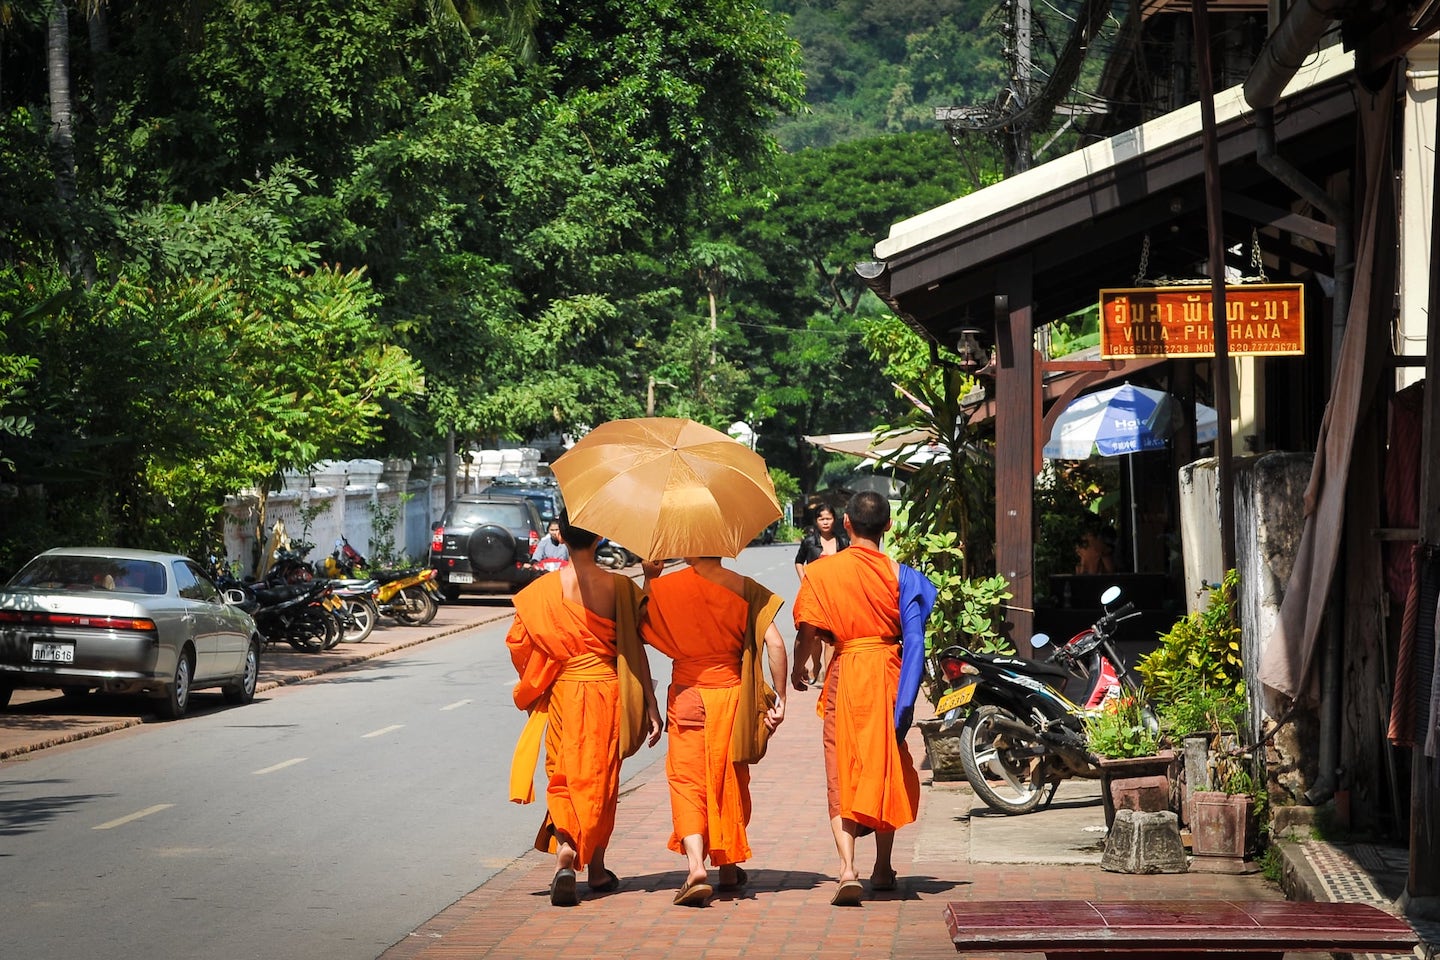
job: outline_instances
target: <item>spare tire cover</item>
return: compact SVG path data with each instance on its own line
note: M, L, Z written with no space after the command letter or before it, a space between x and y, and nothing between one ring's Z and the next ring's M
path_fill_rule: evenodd
M468 554L472 567L485 572L497 572L513 564L515 560L516 540L509 530L496 524L487 524L478 528L471 534Z

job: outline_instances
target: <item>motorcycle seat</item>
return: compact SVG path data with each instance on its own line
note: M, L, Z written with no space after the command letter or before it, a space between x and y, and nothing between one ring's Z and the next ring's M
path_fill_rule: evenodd
M383 584L396 580L414 576L421 572L422 568L416 568L381 570L371 572L372 578Z
M289 601L298 597L310 594L312 587L308 585L287 585L262 587L257 585L252 588L255 595L262 605L269 606Z
M1067 679L1072 675L1062 667L1049 661L1033 660L1017 657L996 656L988 659L996 666L1016 672L1039 678Z

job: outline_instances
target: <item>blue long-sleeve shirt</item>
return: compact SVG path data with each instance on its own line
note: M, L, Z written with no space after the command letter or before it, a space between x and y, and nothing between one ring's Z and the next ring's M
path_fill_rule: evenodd
M899 568L899 601L901 628L902 655L901 670L898 684L894 720L897 734L903 735L913 723L914 705L924 673L925 655L925 626L937 596L936 588L922 572L902 563Z

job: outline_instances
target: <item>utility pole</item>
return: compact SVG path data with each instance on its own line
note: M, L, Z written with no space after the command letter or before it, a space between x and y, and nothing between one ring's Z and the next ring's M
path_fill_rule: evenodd
M1032 34L1033 30L1031 0L1012 0L1013 6L1014 47L1011 58L1013 91L1019 98L1018 107L1022 108L1030 103L1033 92ZM1030 142L1030 121L1028 116L1022 116L1017 124L1009 130L1011 145L1007 152L1007 176L1029 169L1032 162L1032 152Z

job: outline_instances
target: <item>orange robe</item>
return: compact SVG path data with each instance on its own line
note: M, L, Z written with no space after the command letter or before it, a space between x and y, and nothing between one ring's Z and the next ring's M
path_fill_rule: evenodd
M614 828L621 762L639 743L631 745L635 694L628 691L624 636L627 629L638 651L638 637L634 637L639 595L630 578L617 577L617 620L609 620L562 596L560 574L550 572L515 595L516 616L505 640L519 677L513 695L516 706L530 712L531 720L517 747L511 770L511 799L524 804L533 801L533 780L541 735L545 752L547 815L536 841L537 850L555 852L557 834L567 835L577 849L577 869L588 865L598 849L607 846ZM643 696L638 707L643 719Z
M670 791L673 827L668 848L683 854L682 837L699 834L712 865L735 864L751 858L746 829L752 813L748 764L732 761L732 735L741 698L741 659L752 616L747 599L698 575L689 568L652 580L641 626L642 639L674 661L667 703L667 775ZM751 582L751 593L759 592L762 603L773 595ZM760 627L761 635L770 621Z
M892 831L917 819L920 781L907 746L898 740L893 722L901 664L899 586L893 562L883 554L853 545L848 549L809 564L793 609L796 626L807 623L834 636L835 644L821 698L830 817L840 816L875 830Z

